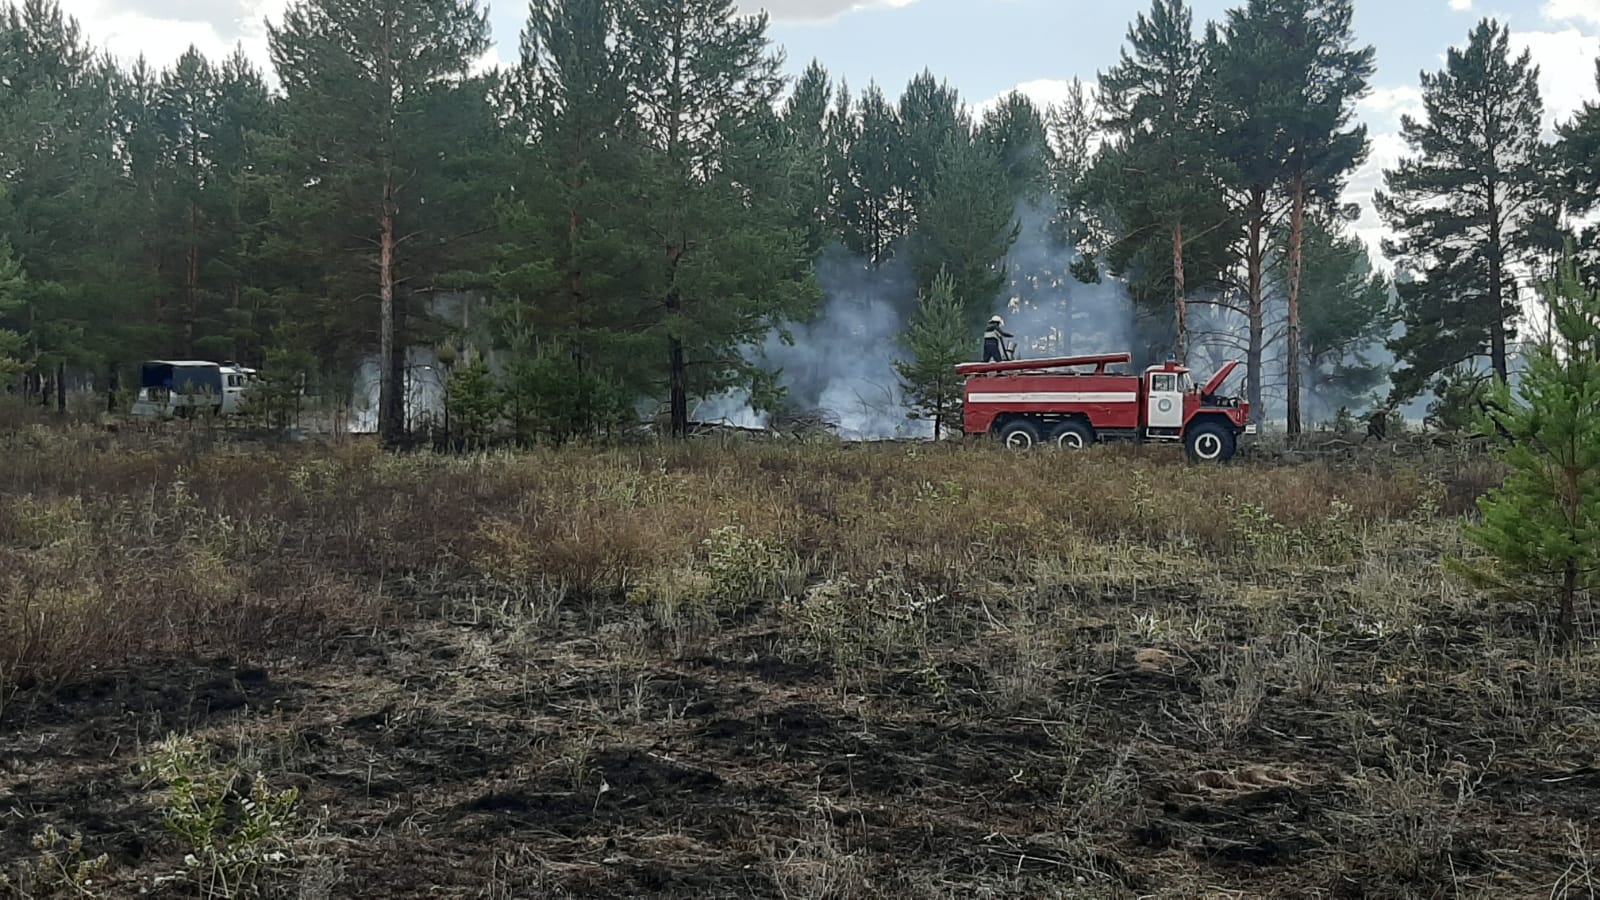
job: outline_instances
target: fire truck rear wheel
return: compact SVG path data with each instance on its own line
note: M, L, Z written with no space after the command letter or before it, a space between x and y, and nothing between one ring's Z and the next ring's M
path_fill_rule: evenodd
M1063 449L1078 450L1085 449L1095 442L1095 437L1092 429L1087 423L1074 419L1059 423L1051 432L1051 442Z
M1230 461L1236 452L1236 438L1231 430L1215 422L1203 422L1193 427L1186 437L1186 447L1190 458L1199 462L1218 463Z
M1026 450L1031 449L1039 443L1040 435L1038 428L1030 421L1019 419L1006 423L1000 430L999 437L1002 443L1007 449L1018 450Z

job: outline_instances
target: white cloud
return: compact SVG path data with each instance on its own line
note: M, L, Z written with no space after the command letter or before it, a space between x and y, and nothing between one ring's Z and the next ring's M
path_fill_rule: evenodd
M1370 137L1370 149L1367 161L1353 173L1346 187L1345 201L1358 204L1362 214L1352 229L1366 242L1373 257L1380 265L1387 267L1387 261L1382 255L1381 240L1391 233L1379 217L1373 202L1374 194L1384 186L1383 170L1395 168L1408 152L1408 148L1399 132L1374 132Z
M1540 69L1539 85L1545 108L1545 122L1547 129L1566 120L1579 109L1584 101L1593 99L1596 85L1596 61L1600 56L1600 34L1586 34L1577 27L1558 31L1513 31L1511 36L1514 52L1529 49L1533 61ZM1600 7L1594 13L1600 23Z
M1473 4L1473 0L1449 0L1449 5L1452 10L1460 12L1470 11Z
M263 69L268 61L264 21L269 16L276 18L287 4L287 0L62 0L62 10L79 21L87 37L120 59L131 60L143 55L152 66L160 68L170 64L192 45L214 60L228 55L239 46Z
M1066 79L1038 79L1020 83L1013 88L993 97L977 102L973 107L974 116L980 119L988 111L999 105L1000 101L1013 92L1020 92L1027 97L1043 112L1066 101L1071 87L1071 81ZM1092 87L1092 79L1087 84Z
M1396 131L1400 128L1402 115L1418 117L1424 113L1422 95L1419 87L1408 85L1373 89L1357 103L1357 114L1373 131Z
M240 46L263 70L269 66L265 21L277 21L290 0L60 0L64 12L78 20L88 38L125 62L143 56L156 68L167 66L193 45L212 58L221 58ZM825 24L851 13L876 9L891 9L911 6L918 0L737 0L742 12L767 11L774 22L797 24ZM515 48L515 41L501 41L490 55L476 62L477 69L505 59L504 47Z
M900 8L912 5L918 0L739 0L738 6L744 12L766 11L774 22L797 24L823 24L830 23L849 13L876 8Z
M1542 10L1545 17L1553 21L1585 23L1600 27L1600 3L1595 0L1547 0Z

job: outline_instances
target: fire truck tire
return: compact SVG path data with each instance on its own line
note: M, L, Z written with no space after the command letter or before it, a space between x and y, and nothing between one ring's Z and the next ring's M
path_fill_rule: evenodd
M1232 459L1236 451L1236 438L1232 430L1216 422L1202 422L1191 428L1186 436L1186 449L1191 460L1207 463L1223 463Z
M1095 442L1095 436L1092 428L1085 422L1075 419L1071 419L1057 425L1051 432L1050 441L1062 449L1077 450L1085 449Z
M1040 433L1035 423L1022 419L1015 419L1002 426L999 432L999 437L1002 443L1007 449L1018 450L1028 450L1033 448L1040 442Z

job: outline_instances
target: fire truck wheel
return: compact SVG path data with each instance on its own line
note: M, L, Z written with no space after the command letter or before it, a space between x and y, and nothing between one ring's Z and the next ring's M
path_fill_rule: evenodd
M1089 425L1081 421L1073 419L1061 423L1055 427L1051 434L1051 441L1062 449L1079 450L1084 449L1094 443L1095 438L1092 430Z
M1028 450L1039 444L1040 436L1038 428L1031 422L1019 419L1009 422L1000 429L999 436L1006 449L1019 450Z
M1236 439L1231 430L1215 422L1204 422L1197 425L1189 431L1186 442L1188 453L1191 459L1207 463L1228 462L1233 456L1236 449Z

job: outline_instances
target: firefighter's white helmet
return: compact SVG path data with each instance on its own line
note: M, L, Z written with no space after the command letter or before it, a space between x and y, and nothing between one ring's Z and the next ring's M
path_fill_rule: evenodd
M998 315L994 315L989 321L990 324L997 327L1004 327L1004 321L1002 317Z

